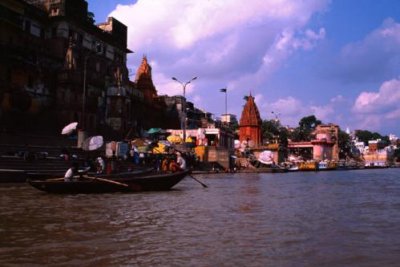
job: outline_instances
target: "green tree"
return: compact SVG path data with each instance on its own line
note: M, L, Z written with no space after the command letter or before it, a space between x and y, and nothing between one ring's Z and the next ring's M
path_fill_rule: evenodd
M397 148L394 152L394 157L397 162L400 162L400 148Z
M279 120L263 120L262 123L262 135L264 142L267 142L272 143L276 141L278 141L279 134L279 130L281 126Z
M299 121L299 126L293 131L290 137L293 141L310 141L312 138L312 132L315 130L316 126L320 125L322 122L315 117L315 115L312 115L304 117Z
M365 142L363 143L366 145L368 145L368 141L373 140L380 139L386 143L387 146L390 142L388 136L383 136L380 134L376 132L371 132L367 130L357 130L355 134L359 141Z
M351 156L351 149L352 145L351 144L351 140L350 135L345 132L341 130L340 130L338 134L338 138L339 154L339 158L344 159L347 157L345 156Z
M93 12L88 12L87 15L87 21L91 23L92 24L96 23L95 22L94 16L95 18L95 16Z

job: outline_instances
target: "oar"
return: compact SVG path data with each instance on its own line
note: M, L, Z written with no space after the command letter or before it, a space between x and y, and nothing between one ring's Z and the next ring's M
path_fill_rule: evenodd
M97 180L110 183L126 187L130 187L129 186L128 184L119 182L112 180L96 177L86 176L84 176L84 177L84 178L93 179L93 180Z
M60 181L66 179L63 177L59 178L55 178L45 179L45 181Z
M209 187L208 186L200 181L191 175L189 174L187 175L199 183L205 188Z

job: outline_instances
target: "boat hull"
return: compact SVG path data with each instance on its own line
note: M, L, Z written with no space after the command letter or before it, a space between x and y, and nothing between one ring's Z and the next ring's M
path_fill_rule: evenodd
M94 178L88 179L84 178L75 181L65 182L61 179L55 180L28 180L28 183L35 188L44 192L60 194L102 193L125 192L159 191L169 190L183 179L189 174L188 170L174 173L156 173L148 175L139 175L138 177L130 178L123 178L109 179L108 182L103 179L98 179Z

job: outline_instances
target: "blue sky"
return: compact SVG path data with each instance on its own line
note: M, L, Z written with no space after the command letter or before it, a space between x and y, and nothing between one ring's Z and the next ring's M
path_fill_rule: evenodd
M300 118L313 114L325 123L336 123L343 129L364 129L385 134L393 133L400 137L400 1L396 0L248 0L245 5L241 0L218 1L214 0L137 0L99 1L89 0L89 10L95 14L96 22L104 22L108 16L113 16L128 26L128 48L136 52L128 57L128 67L132 72L132 80L144 54L153 66L153 79L159 94L177 95L182 93L182 87L170 78L175 77L182 81L187 81L196 76L200 77L187 87L187 98L197 106L219 116L225 112L224 94L219 92L220 88L228 88L228 113L236 114L239 120L244 103L243 96L250 94L254 96L263 119L272 119L277 113L283 125L296 126Z

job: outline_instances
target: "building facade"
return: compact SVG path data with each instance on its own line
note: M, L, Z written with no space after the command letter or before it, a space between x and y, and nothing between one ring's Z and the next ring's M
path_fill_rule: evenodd
M124 132L129 127L125 123L130 121L130 100L127 96L128 84L128 72L126 66L126 55L131 52L126 48L127 27L113 18L109 18L107 22L96 26L90 18L87 8L87 2L83 0L61 0L57 1L43 0L8 0L0 2L0 8L6 16L0 20L2 24L0 38L4 59L0 64L1 77L5 77L0 81L1 103L1 121L3 126L10 130L23 130L43 132L59 130L63 126L73 121L79 121L79 128L92 132L108 129L117 132Z

